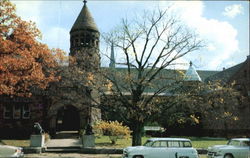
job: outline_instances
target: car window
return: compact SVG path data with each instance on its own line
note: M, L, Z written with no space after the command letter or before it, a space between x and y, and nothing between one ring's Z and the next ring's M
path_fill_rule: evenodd
M167 141L155 141L152 145L152 147L167 147Z
M147 140L145 144L143 145L145 146L149 146L147 147L152 146L153 142L154 141L148 140Z
M179 142L177 141L168 141L168 147L179 147Z
M192 147L191 142L187 141L184 141L180 142L180 147Z
M242 146L250 146L250 141L243 141L242 144Z
M152 146L153 147L160 147L160 141L155 141Z
M160 146L163 147L167 147L167 141L160 141Z

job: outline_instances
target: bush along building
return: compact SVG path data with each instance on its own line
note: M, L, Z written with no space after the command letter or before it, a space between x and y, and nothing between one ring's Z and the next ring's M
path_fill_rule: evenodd
M108 101L101 97L97 89L101 86L98 75L100 70L120 72L124 77L126 74L125 68L116 68L114 50L112 45L111 52L110 68L100 68L99 41L100 33L87 7L86 1L84 5L70 31L70 60L68 66L62 66L58 68L58 73L61 77L60 82L51 83L49 87L45 90L32 89L33 96L29 98L18 97L0 96L0 133L1 137L14 136L18 136L22 137L31 135L33 124L36 122L40 122L43 128L53 136L58 131L68 131L85 129L87 125L93 123L101 118L101 110L97 108L100 103L112 103L112 101ZM218 131L229 130L240 134L249 132L250 128L250 119L249 115L250 111L250 61L249 56L244 62L222 71L196 71L191 62L188 70L169 70L165 69L161 71L160 76L167 83L171 83L176 80L182 80L182 86L195 88L196 85L220 81L225 85L229 85L233 84L235 89L239 92L243 98L240 105L234 110L241 114L236 119L237 121L233 124L228 124L219 121L215 119L212 112L203 117L198 131L207 135L217 135ZM188 125L182 128L177 127L169 134L180 134L185 135L189 131L189 135L196 134L192 132L196 127ZM108 113L102 110L102 115L107 119L115 119L119 120L119 113ZM168 99L175 96L170 91L159 94L160 98ZM147 95L150 95L154 89L147 89ZM208 99L210 93L200 95ZM153 82L153 84L159 87L162 83ZM166 124L166 128L174 127ZM186 74L182 77L179 72ZM219 133L223 137L223 131ZM123 80L118 83L123 84Z

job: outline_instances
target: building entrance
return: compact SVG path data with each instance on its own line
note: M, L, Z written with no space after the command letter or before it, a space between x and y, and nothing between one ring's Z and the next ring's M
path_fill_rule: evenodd
M57 131L78 131L80 127L80 118L78 109L73 106L64 106L58 110L56 123L56 127Z

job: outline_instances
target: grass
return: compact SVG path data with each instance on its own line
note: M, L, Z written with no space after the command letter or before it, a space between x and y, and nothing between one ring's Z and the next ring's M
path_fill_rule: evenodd
M196 137L186 137L184 138L189 138L192 142L194 148L205 148L205 149L209 147L209 146L218 145L222 145L227 143L227 140L223 138L218 138L200 137L202 138ZM128 147L126 146L131 146L131 138L127 139L118 139L118 140L115 145L111 144L111 141L110 141L108 136L103 136L99 138L96 138L95 142L97 147L106 147L121 148ZM145 143L147 139L151 138L149 137L143 137L142 140L142 144L144 144Z
M222 138L218 138L200 137L202 138L196 137L184 137L191 139L192 143L194 148L207 148L210 146L217 145L221 145L226 144L227 140ZM103 137L96 138L95 142L97 147L116 148L123 148L129 146L131 146L131 138L127 139L118 139L118 140L115 145L111 144L111 141L110 141L108 136L101 136ZM25 147L30 145L30 141L28 140L0 140L0 143L8 145ZM142 139L142 143L143 145L146 141L146 140L150 138L151 137L143 137Z
M0 140L0 144L8 145L15 146L23 147L30 146L30 140Z

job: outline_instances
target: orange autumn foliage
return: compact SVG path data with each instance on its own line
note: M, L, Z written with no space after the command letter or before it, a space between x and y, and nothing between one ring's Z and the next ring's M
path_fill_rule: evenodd
M16 15L15 10L15 6L8 0L1 0L0 3L0 95L21 96L31 96L30 88L35 86L43 89L47 86L49 82L57 80L54 69L58 64L57 60L61 58L63 53L60 49L54 49L50 50L47 45L40 42L37 40L41 39L41 33L36 27L35 23L31 22L23 21L20 17Z

